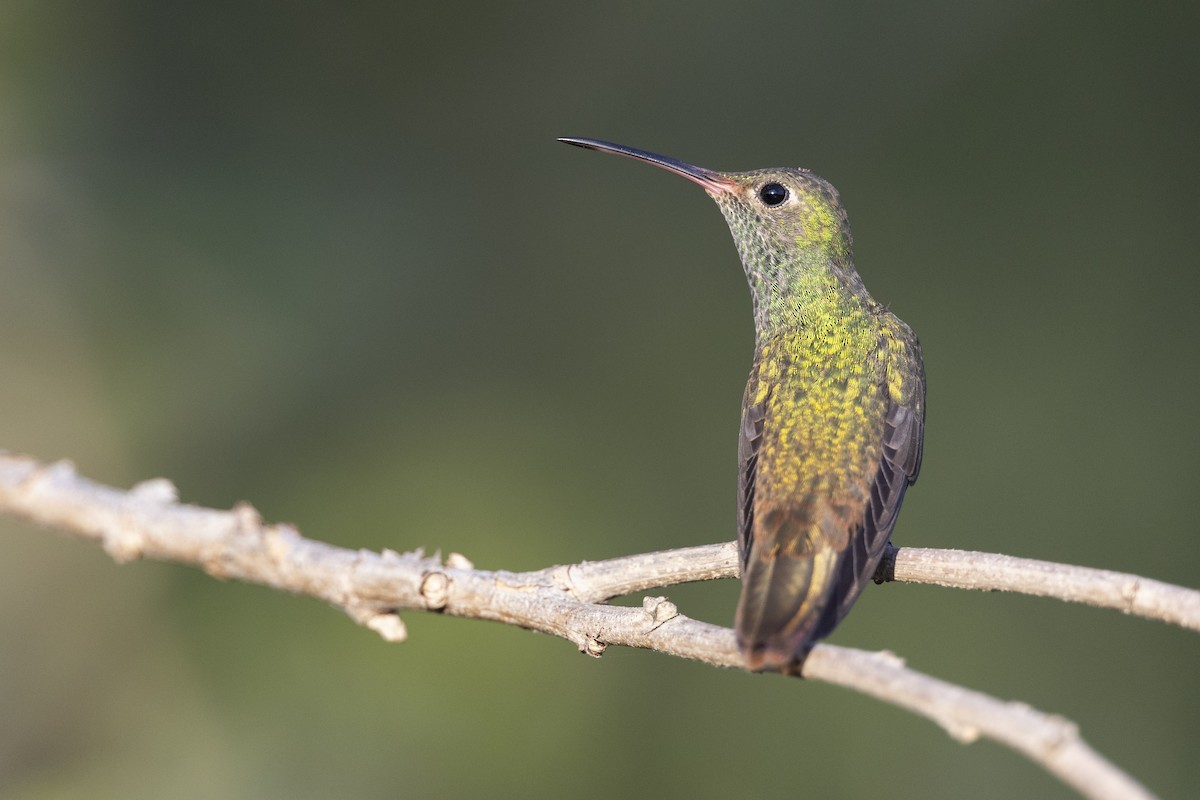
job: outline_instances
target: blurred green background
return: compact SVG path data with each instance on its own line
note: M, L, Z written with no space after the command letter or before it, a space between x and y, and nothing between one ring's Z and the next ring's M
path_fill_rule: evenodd
M648 167L555 144L561 134L603 137L720 169L807 165L842 189L867 287L916 329L924 345L930 391L925 468L896 529L897 544L978 549L1119 569L1196 586L1196 533L1200 127L1200 16L1192 6L1089 3L757 4L162 3L0 2L0 446L47 459L71 457L85 475L119 486L166 475L189 502L226 508L242 499L313 537L351 547L461 551L483 568L523 568L732 539L736 421L751 348L750 299L720 214L697 187ZM559 640L480 622L407 614L410 642L391 646L322 605L155 562L116 567L98 548L0 519L0 793L10 798L601 796L615 789L638 796L1071 797L1023 758L989 742L963 748L926 720L837 688L717 670L645 652L613 650L596 662ZM1164 796L1186 796L1200 781L1200 638L1176 628L1051 601L895 585L870 588L833 642L900 653L917 669L1073 718L1091 743ZM728 625L738 587L731 581L668 590L687 614Z

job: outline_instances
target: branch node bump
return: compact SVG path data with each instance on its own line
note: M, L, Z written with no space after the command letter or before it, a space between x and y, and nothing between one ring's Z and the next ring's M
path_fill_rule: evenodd
M240 501L231 509L234 515L236 527L239 533L252 533L260 531L264 525L261 515L255 507L246 501Z
M443 572L429 572L424 575L420 587L420 593L428 610L441 610L445 608L448 599L449 579Z
M455 569L471 570L475 568L474 563L464 555L456 552L450 552L446 558L445 565L450 568Z
M66 458L32 470L20 484L22 490L29 491L43 484L52 484L62 482L68 482L76 476L76 468L74 463Z
M981 733L978 727L964 723L952 717L946 716L935 718L938 725L953 739L965 745L973 743L980 738Z
M379 634L386 641L396 643L407 641L407 630L402 620L394 610L386 611L380 611L366 604L358 602L350 602L343 606L345 613L358 624L362 625Z
M407 629L399 615L393 612L375 614L369 617L365 623L366 627L376 632L386 641L392 643L399 643L407 640Z
M155 478L140 482L132 487L130 491L131 498L145 502L163 505L170 505L178 502L178 490L172 482L164 478Z
M600 641L592 635L586 635L583 646L580 651L591 657L597 658L601 657L607 648L607 644Z
M1066 745L1079 739L1079 733L1078 726L1070 720L1060 715L1042 712L1023 702L1017 701L1009 701L1007 705L1022 714L1028 715L1038 719L1042 724L1043 731L1042 744L1045 751L1049 753L1059 749Z
M127 519L123 519L118 527L105 530L102 540L102 546L106 553L118 564L128 563L139 559L142 555L144 537L132 525Z
M886 650L874 652L874 657L885 664L892 667L898 668L902 668L906 667L906 660L893 652Z
M1121 595L1125 606L1121 609L1124 614L1132 614L1137 607L1138 595L1141 589L1141 581L1135 578L1134 580L1126 582L1121 586Z
M577 597L577 587L575 574L578 570L578 564L556 566L551 573L551 579L556 587L567 594L572 597Z
M653 623L652 629L657 628L665 622L678 616L679 614L677 606L665 597L648 597L643 597L643 609L648 615Z

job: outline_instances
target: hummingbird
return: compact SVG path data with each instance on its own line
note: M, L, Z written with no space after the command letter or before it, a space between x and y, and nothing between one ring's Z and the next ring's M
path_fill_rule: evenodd
M735 617L736 641L748 670L798 674L813 644L831 634L873 577L890 538L907 487L917 479L922 457L925 407L925 378L920 345L911 328L869 295L854 265L851 230L838 193L830 183L803 168L776 168L739 172L718 172L631 147L588 138L560 138L564 143L647 162L698 184L716 202L732 233L751 290L755 331L754 354L742 405L738 452L737 528L742 585Z

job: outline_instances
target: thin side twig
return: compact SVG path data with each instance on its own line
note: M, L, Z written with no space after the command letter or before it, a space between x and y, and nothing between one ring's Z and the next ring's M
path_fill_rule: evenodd
M477 570L463 556L451 555L446 564L418 553L352 551L304 538L291 526L265 524L247 504L225 511L179 504L173 485L163 479L148 481L126 492L81 478L67 461L45 466L31 458L0 454L0 512L99 543L120 563L143 557L194 565L217 577L238 579L325 600L392 642L407 636L397 610L432 610L452 615L492 620L556 635L574 642L585 653L598 657L609 644L645 648L726 668L745 668L731 629L686 618L665 598L647 597L641 609L602 605L608 597L690 580L736 575L736 550L730 543L557 567L526 573ZM1148 791L1089 747L1071 722L1018 703L1004 701L910 670L898 657L823 644L816 646L802 668L803 677L842 685L928 717L964 743L985 736L1020 751L1087 797L1106 800L1151 798Z
M892 579L903 582L922 583L962 589L1015 592L1112 609L1128 614L1166 622L1200 632L1200 591L1126 573L990 553L905 547L890 550ZM890 565L885 562L883 572Z

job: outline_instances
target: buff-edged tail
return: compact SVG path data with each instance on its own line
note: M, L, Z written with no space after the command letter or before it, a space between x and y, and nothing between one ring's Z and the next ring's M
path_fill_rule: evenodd
M810 555L776 547L773 552L751 553L745 569L735 623L738 645L750 670L791 672L798 667L815 641L829 633L824 623L838 576L840 554L831 548L822 548Z

